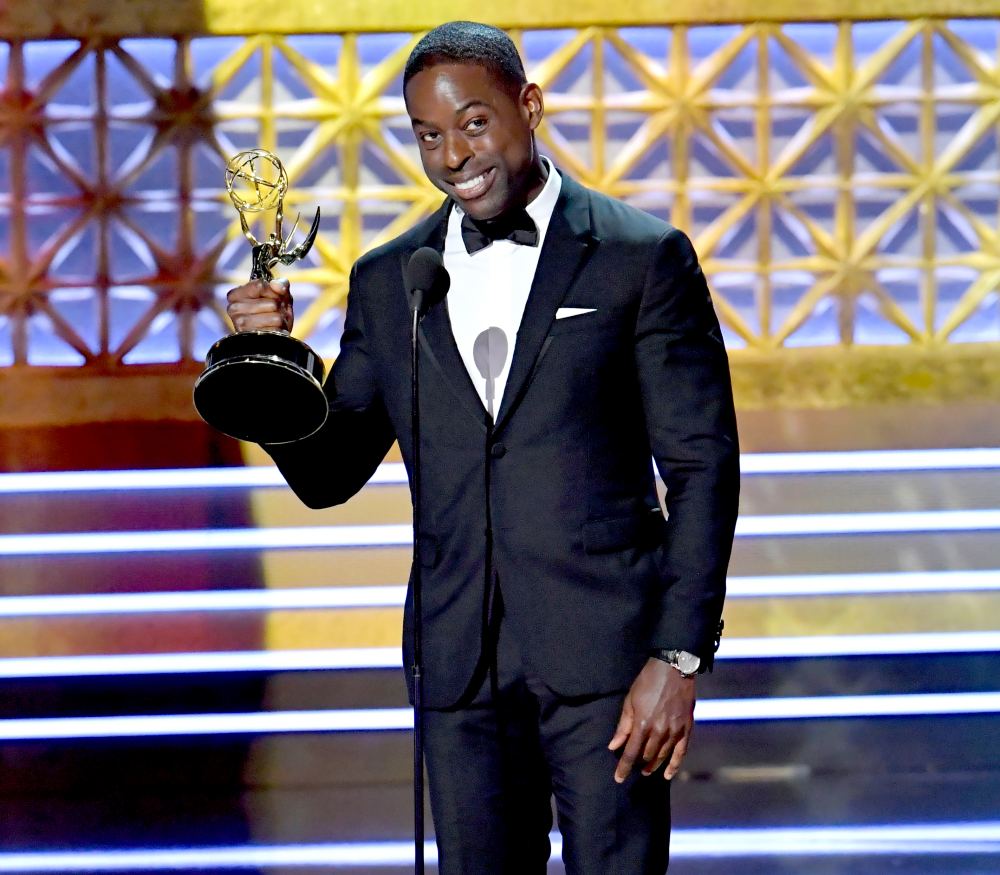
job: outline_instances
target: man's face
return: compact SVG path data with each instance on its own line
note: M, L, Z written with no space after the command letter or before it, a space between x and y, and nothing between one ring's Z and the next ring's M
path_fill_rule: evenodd
M537 85L525 85L518 96L511 95L487 68L471 64L442 63L425 69L412 77L406 87L405 100L419 146L425 174L434 185L457 202L475 220L493 219L513 207L522 207L541 191L544 181L532 134L543 116L542 95Z

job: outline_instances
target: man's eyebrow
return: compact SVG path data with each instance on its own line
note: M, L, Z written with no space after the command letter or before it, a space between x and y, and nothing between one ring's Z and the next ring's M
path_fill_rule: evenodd
M456 109L455 115L458 116L475 106L482 106L488 108L492 107L489 103L481 99L475 98L468 101ZM434 127L434 125L416 117L411 117L411 125L414 127L421 125L429 127Z

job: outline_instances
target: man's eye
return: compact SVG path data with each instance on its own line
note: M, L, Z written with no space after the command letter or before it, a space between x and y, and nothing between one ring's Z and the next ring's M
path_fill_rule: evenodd
M488 121L484 118L475 118L466 123L465 129L471 133L475 133L485 129Z
M435 132L423 132L417 136L421 142L428 145L433 145L439 139L439 135Z

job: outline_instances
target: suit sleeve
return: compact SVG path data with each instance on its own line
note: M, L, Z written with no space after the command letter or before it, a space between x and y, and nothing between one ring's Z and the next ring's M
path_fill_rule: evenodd
M647 427L655 464L667 488L667 517L663 592L653 638L653 647L686 650L700 656L706 668L711 667L720 626L727 572L737 516L739 489L739 450L729 368L721 332L705 279L692 246L686 235L672 228L657 243L645 280L636 326L635 354Z
M324 387L329 405L329 416L322 428L312 436L290 444L264 446L295 493L308 507L317 508L343 503L359 491L370 478L386 455L395 437L381 397L369 348L363 304L358 291L357 265L352 269L345 322L340 351Z

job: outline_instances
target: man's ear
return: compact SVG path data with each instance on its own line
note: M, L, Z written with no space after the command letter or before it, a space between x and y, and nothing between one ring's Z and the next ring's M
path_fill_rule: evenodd
M539 86L533 83L528 83L521 88L520 101L521 109L530 130L534 131L540 123L544 115L544 105L542 92Z

